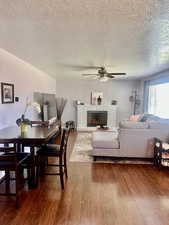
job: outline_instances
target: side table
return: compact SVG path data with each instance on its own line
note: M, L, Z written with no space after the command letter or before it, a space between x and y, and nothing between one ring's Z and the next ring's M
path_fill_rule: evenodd
M156 138L154 138L154 164L159 167L169 167L169 144L161 141L160 139Z

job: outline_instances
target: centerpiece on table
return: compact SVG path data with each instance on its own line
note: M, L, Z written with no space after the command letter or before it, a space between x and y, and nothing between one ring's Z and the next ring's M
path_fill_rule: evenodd
M28 100L28 97L26 101L26 106L24 112L21 116L22 117L16 120L16 124L20 127L21 131L21 133L27 132L29 125L30 127L32 123L31 122L29 119L25 118L25 115L29 107L32 107L36 109L38 113L41 113L41 109L40 105L36 102L32 102Z

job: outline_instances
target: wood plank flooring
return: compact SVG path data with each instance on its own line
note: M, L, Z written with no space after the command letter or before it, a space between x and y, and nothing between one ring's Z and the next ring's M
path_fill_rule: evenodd
M87 225L165 225L169 224L169 170L165 169L159 170L151 165L132 165L102 164L98 163L94 164L82 163L69 163L68 171L69 173L69 178L66 184L65 190L61 191L60 186L59 177L51 176L46 176L41 179L39 187L34 190L26 190L22 193L21 208L16 211L14 202L7 202L5 198L0 197L0 225ZM72 133L69 142L69 152L71 152L76 135Z

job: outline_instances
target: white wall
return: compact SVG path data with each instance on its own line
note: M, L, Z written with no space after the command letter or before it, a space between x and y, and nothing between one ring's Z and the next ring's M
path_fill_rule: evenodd
M13 83L15 91L15 96L19 96L19 101L12 104L1 104L1 98L0 101L0 129L4 127L16 124L16 119L20 117L24 110L27 96L30 100L32 100L34 91L40 92L51 93L55 94L56 88L56 83L54 79L43 72L37 69L31 65L25 62L11 54L1 49L0 50L0 82ZM29 109L26 116L33 120L33 115Z
M111 104L112 99L113 100L117 100L118 102L118 121L127 118L131 115L132 111L132 107L130 102L129 101L129 96L131 96L132 90L134 90L139 89L140 81L115 80L106 82L100 82L97 80L87 80L83 79L75 80L67 79L69 80L56 80L56 96L68 98L68 102L65 109L62 117L63 121L70 120L76 120L76 110L74 102L76 100L80 100L86 104L90 104L90 99L91 93L92 91L96 91L103 92L103 104Z

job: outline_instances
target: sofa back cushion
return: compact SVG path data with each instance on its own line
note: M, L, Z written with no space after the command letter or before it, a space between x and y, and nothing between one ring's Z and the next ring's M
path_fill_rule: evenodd
M131 129L147 129L149 126L150 125L146 122L136 122L126 121L122 121L121 123L120 121L120 125L119 123L120 128Z
M158 121L161 119L159 117L151 114L143 114L140 118L140 122L153 121Z
M159 121L150 121L148 122L149 126L149 129L158 129L165 130L169 130L169 123L167 123Z

